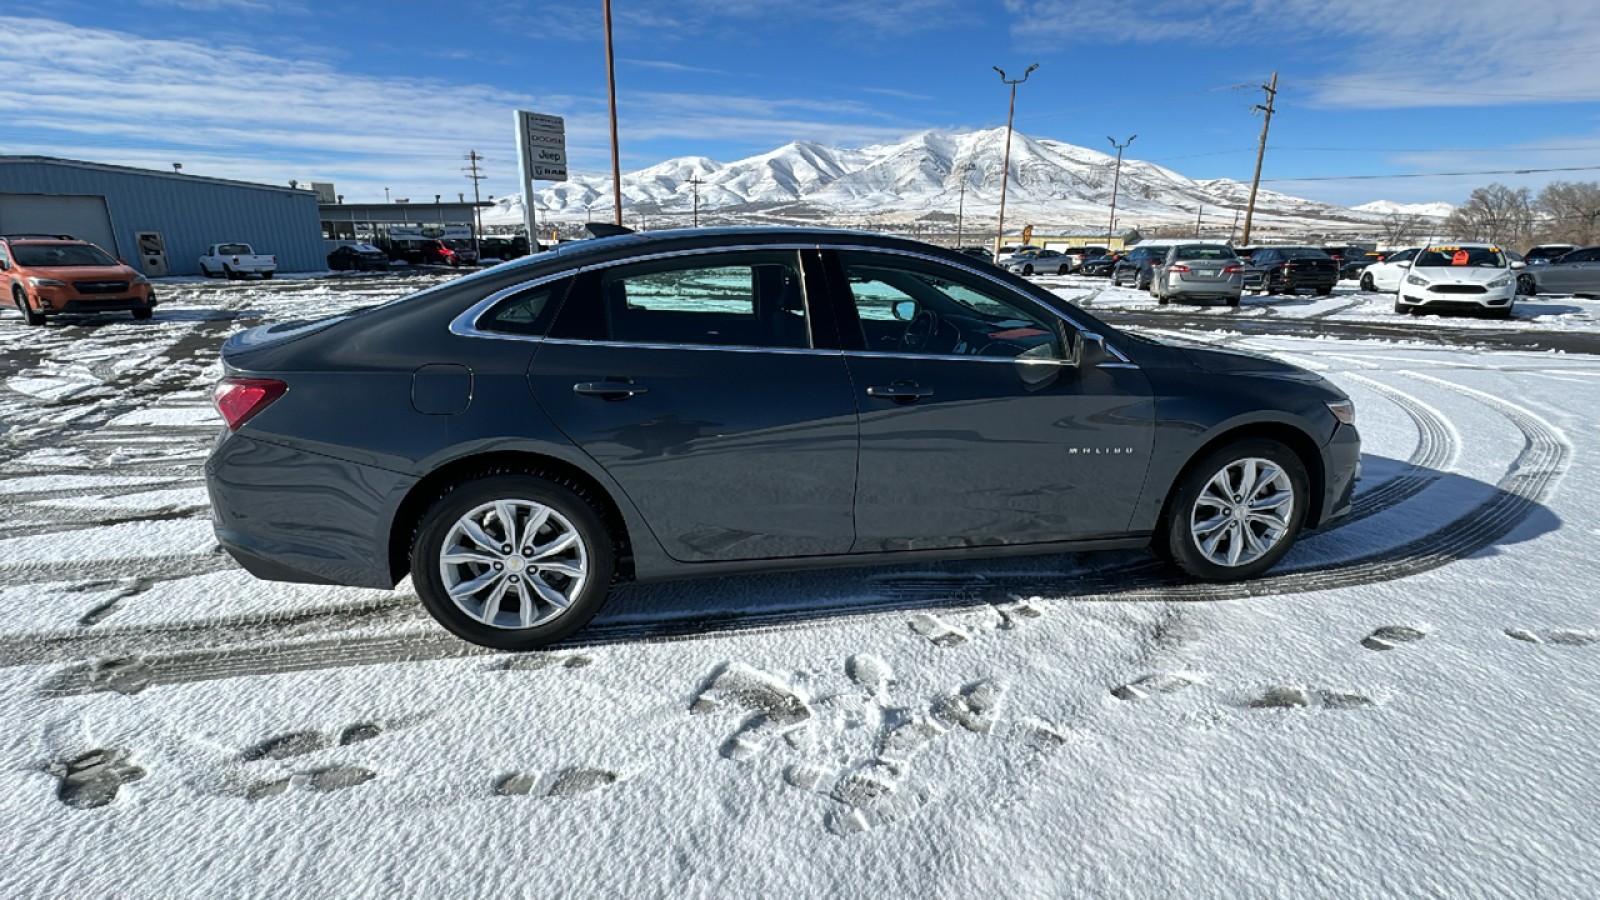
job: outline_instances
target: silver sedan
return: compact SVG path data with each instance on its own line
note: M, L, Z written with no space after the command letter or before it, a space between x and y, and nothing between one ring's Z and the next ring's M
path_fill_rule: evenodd
M1239 306L1243 282L1243 266L1231 247L1219 244L1173 245L1155 267L1149 290L1163 306L1173 299L1200 301L1205 300L1220 300L1231 306Z
M1560 293L1580 295L1600 295L1600 245L1574 250L1543 265L1531 266L1527 271L1532 275L1539 293Z

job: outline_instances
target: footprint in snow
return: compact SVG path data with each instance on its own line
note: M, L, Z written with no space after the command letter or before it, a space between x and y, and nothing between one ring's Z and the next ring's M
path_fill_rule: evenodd
M378 773L363 767L347 765L339 765L321 769L298 773L289 777L255 784L245 791L246 800L256 801L284 794L292 787L301 788L316 793L328 793L348 789L375 779Z
M1547 630L1542 634L1522 629L1508 629L1504 632L1511 638L1530 643L1547 643L1566 646L1584 646L1600 643L1600 630L1577 630L1565 629Z
M60 779L57 796L63 804L79 809L91 809L106 806L113 802L121 786L145 778L145 770L128 762L128 752L118 748L107 748L89 752L69 760L51 764L46 770Z
M1169 694L1178 692L1194 684L1195 680L1185 675L1173 673L1155 673L1133 682L1113 689L1111 693L1116 698L1127 701L1143 700L1157 694Z
M966 643L969 639L968 632L944 622L932 614L918 613L909 620L908 624L914 632L930 640L935 646L944 648Z
M618 777L616 773L601 769L575 767L562 770L547 777L542 777L526 774L514 774L502 777L495 783L494 794L501 796L519 796L533 794L546 797L572 797L592 791L616 782Z
M334 745L345 746L376 738L385 730L381 724L367 722L345 727L336 737L309 730L289 733L273 737L245 751L244 758L248 761L257 761L266 759L279 760L310 754Z
M1426 633L1417 629L1403 626L1385 626L1377 629L1360 643L1369 650L1381 651L1392 650L1402 644L1419 641L1426 637Z
M1374 700L1362 694L1321 690L1312 690L1299 686L1278 685L1270 687L1259 697L1248 701L1247 706L1260 709L1275 708L1279 709L1304 708L1315 706L1336 710L1360 708L1373 705Z

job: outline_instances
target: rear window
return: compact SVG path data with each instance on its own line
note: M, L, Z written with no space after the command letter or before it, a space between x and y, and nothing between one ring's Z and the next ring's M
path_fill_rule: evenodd
M1329 255L1319 248L1305 247L1285 247L1281 248L1273 248L1283 259L1329 259Z
M224 244L218 246L218 255L252 254L252 250L250 246L245 244Z
M1235 260L1236 256L1229 248L1218 245L1194 245L1190 246L1179 246L1173 258L1185 260Z

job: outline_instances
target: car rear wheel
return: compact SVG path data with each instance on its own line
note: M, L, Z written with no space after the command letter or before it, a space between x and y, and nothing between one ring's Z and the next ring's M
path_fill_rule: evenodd
M1063 276L1069 274L1070 267L1067 265L1063 265L1058 268L1058 275Z
M152 318L153 314L153 308L149 307L141 307L132 310L132 315L135 320L148 320Z
M1228 581L1255 577L1270 568L1287 553L1300 532L1306 512L1309 483L1303 462L1283 444L1267 439L1247 439L1222 447L1188 470L1181 479L1169 503L1161 553L1189 576L1205 581Z
M508 650L531 650L561 639L584 627L603 604L609 591L615 564L614 544L599 514L580 494L563 484L532 475L500 473L468 481L446 491L425 514L414 538L411 559L413 582L425 607L447 630L474 644Z
M1034 274L1034 269L1032 265L1024 265L1022 273L1025 276L1030 276Z
M1370 273L1363 273L1358 284L1363 291L1372 292L1376 291L1375 283Z

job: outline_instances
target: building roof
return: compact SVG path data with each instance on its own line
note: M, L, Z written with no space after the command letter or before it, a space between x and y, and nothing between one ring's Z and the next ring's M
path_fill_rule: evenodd
M115 174L133 175L180 180L186 183L210 183L219 185L280 192L298 196L307 195L315 197L315 193L307 187L297 188L197 175L78 160L39 156L0 155L0 164L27 164L52 165L108 172Z

